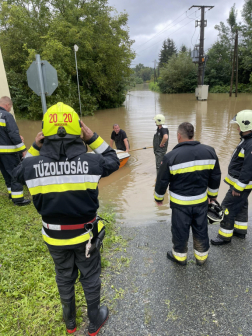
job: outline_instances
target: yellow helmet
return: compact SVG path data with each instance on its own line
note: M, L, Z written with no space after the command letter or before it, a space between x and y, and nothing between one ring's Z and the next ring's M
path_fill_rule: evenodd
M252 110L243 110L239 112L238 112L236 116L231 120L231 123L236 123L239 125L241 132L245 132L251 130L252 130Z
M161 125L165 124L165 116L161 114L158 114L152 119L156 121L156 125Z
M74 138L81 136L81 127L80 120L78 114L74 110L74 109L67 105L59 101L58 103L50 107L44 115L42 123L42 130L45 137L49 137L49 139L53 139Z

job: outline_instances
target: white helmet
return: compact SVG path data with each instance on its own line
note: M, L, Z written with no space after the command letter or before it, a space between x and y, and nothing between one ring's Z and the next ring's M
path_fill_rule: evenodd
M245 132L251 130L252 130L252 110L243 110L239 112L238 112L236 116L232 119L230 123L236 123L239 125L241 132Z
M152 119L156 121L156 125L163 125L165 122L165 116L161 114L158 114Z

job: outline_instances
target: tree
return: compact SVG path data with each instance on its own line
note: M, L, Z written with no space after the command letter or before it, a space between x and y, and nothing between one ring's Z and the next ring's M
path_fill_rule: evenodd
M163 42L163 45L161 51L160 49L159 62L159 66L160 68L166 65L168 61L172 56L172 55L177 53L177 50L174 41L171 39L169 38Z
M180 52L177 56L174 53L166 65L162 68L158 84L160 89L162 93L175 93L194 92L195 88L197 85L197 67L193 64L190 56L188 52Z
M227 25L220 21L220 24L215 26L215 28L218 32L218 41L214 43L212 47L208 50L208 60L206 65L205 78L205 83L212 86L217 85L226 85L230 84L230 80L232 67L233 54L234 42L236 29L238 29L237 18L237 12L234 5L230 8L229 16L227 20Z
M78 65L82 106L86 113L92 112L97 108L117 107L121 105L125 99L126 80L131 74L130 64L135 55L131 50L132 40L130 40L127 25L127 14L114 15L112 7L108 6L107 0L95 0L91 1L79 0L9 0L1 2L0 18L2 27L0 34L0 42L12 96L16 108L26 114L27 106L31 117L41 118L42 114L40 98L31 92L27 85L26 76L26 70L34 59L36 53L41 54L41 58L49 61L58 70L59 86L53 96L47 99L48 105L52 105L58 101L63 101L78 110L78 100L75 64L73 48L74 44L79 45L78 58Z

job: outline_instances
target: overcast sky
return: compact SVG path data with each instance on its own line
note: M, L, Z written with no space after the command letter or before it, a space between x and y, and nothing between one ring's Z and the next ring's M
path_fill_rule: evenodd
M188 9L193 5L215 6L210 11L206 10L205 18L207 21L207 26L205 29L205 51L217 40L217 32L213 27L221 21L226 22L230 9L234 2L229 0L134 0L108 0L109 4L117 9L118 13L125 11L129 14L128 25L131 39L135 40L133 47L137 54L136 58L132 63L133 68L137 64L142 63L146 66L153 66L155 58L158 62L158 56L164 40L171 37L175 42L178 50L183 43L189 48L192 48L195 44L199 43L199 27L195 29L195 19L200 21L200 11L196 8ZM241 12L245 0L236 0L235 4L238 11L238 21L242 21Z

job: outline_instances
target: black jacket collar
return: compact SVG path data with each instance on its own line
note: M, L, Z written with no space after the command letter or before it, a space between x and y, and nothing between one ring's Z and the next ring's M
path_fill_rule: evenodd
M187 145L194 146L200 144L200 142L198 141L184 141L186 142L182 142L176 145L173 149L175 149L182 146Z

